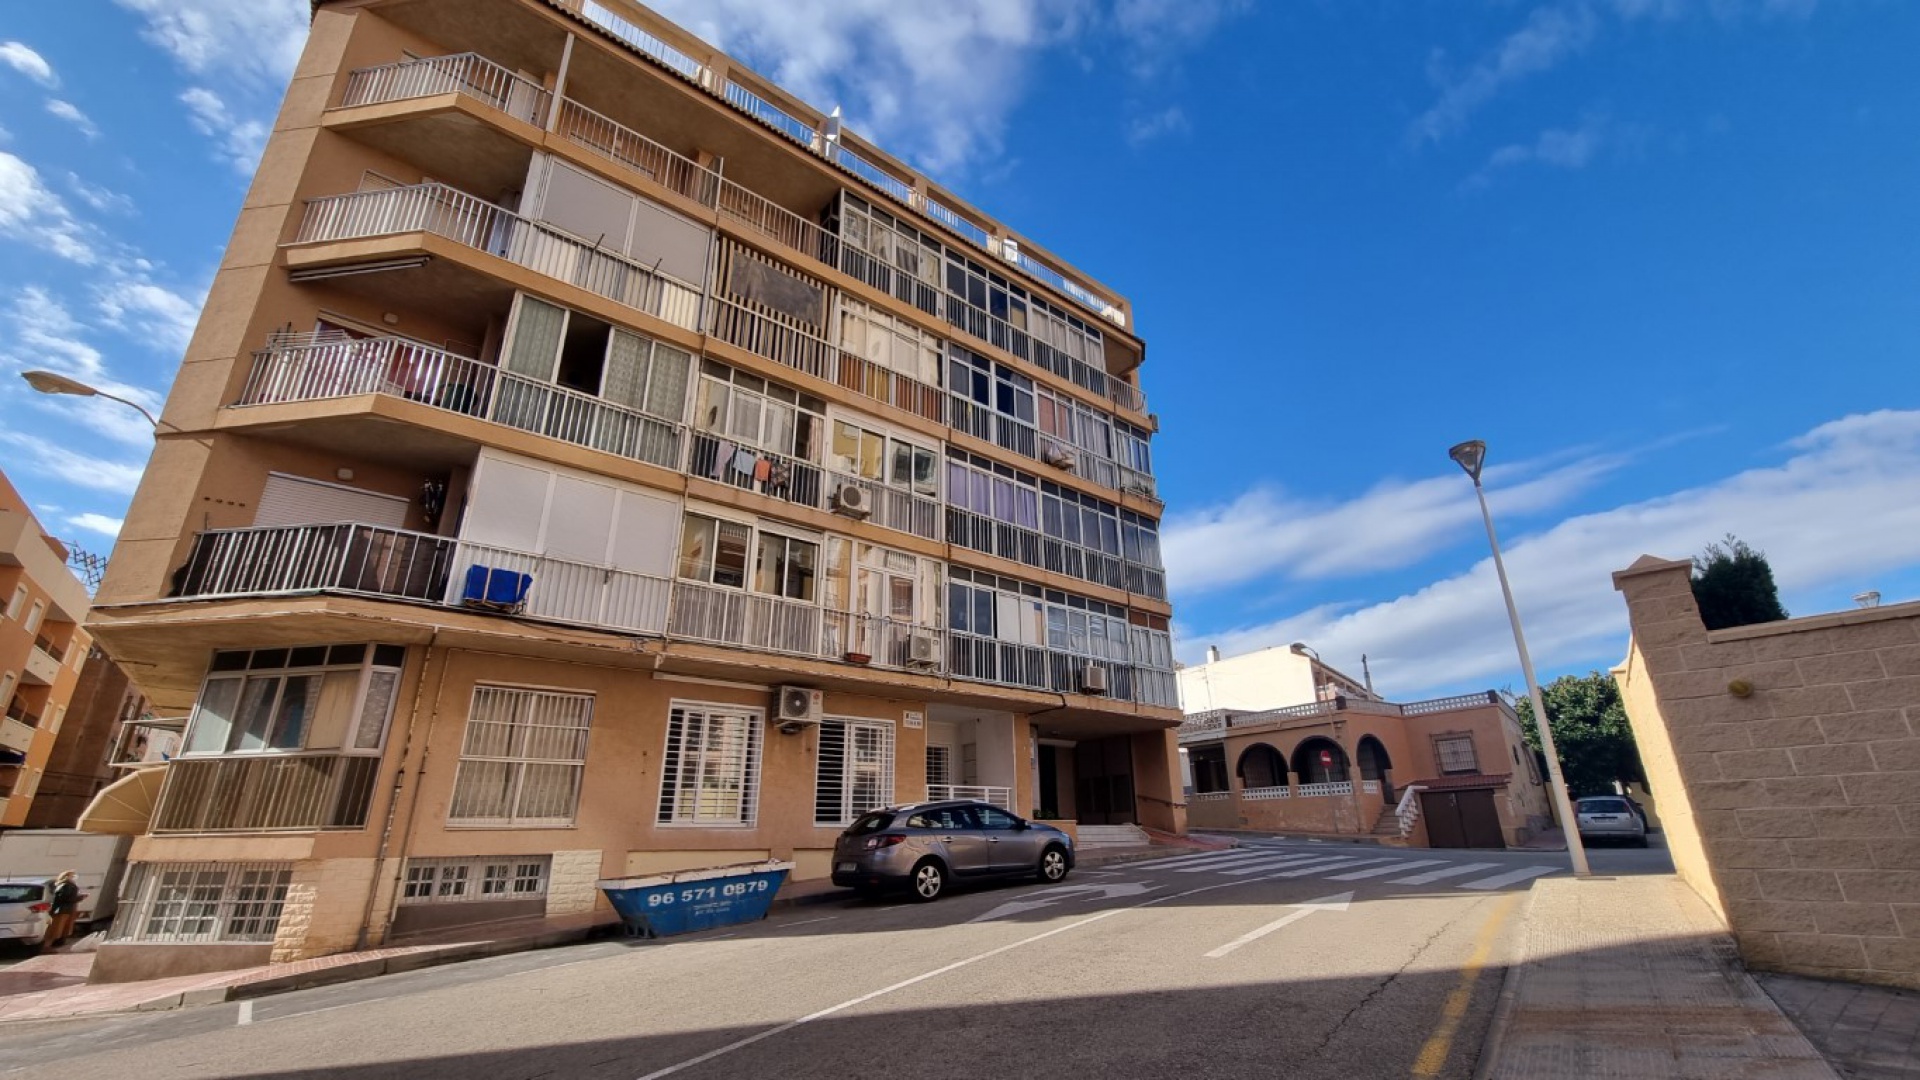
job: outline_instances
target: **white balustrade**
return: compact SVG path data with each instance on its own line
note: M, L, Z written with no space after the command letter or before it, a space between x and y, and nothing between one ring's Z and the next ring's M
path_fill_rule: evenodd
M1351 782L1326 782L1328 783L1305 784L1299 785L1295 790L1296 795L1303 798L1348 795L1353 794L1353 786Z
M1265 800L1284 799L1292 797L1292 792L1290 788L1284 785L1242 789L1241 799L1256 801Z

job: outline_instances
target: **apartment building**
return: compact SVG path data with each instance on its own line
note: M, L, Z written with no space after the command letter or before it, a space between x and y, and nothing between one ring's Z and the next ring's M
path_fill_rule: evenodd
M0 473L0 605L0 711L0 829L27 825L89 652L90 637L79 625L86 617L89 599L82 582L67 568L67 549L45 531L4 473Z
M869 806L965 795L1064 822L1184 828L1174 730L1179 725L1150 445L1157 426L1137 385L1144 351L1126 301L821 113L641 7L614 0L345 0L316 4L311 35L163 416L163 432L118 544L90 626L165 714L190 713L179 755L101 793L135 843L126 907L100 963L111 973L297 958L461 923L526 916L608 918L595 878L780 856L804 879L824 877L837 831Z
M126 670L112 660L96 642L87 651L58 736L47 760L24 827L72 829L97 792L121 774L114 762L123 756L122 748L142 721L152 721L144 695L131 680Z
M1297 643L1223 659L1210 648L1207 662L1182 668L1177 677L1187 717L1178 732L1191 825L1200 828L1357 837L1413 846L1494 848L1520 844L1552 823L1541 764L1525 742L1518 716L1502 696L1492 691L1401 703L1389 702L1372 690L1370 679L1353 679Z

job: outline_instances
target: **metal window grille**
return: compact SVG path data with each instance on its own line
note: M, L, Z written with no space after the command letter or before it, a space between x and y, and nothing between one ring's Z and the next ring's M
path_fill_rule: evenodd
M572 825L576 813L594 700L592 694L534 691L490 686L476 686L448 817L449 826L544 827Z
M122 909L111 934L113 940L144 942L271 942L275 937L291 879L290 863L142 863L131 866Z
M513 856L485 856L470 858L444 859L409 859L401 903L410 904L532 899L545 895L550 861L547 857Z
M1471 736L1436 738L1434 743L1442 774L1473 773L1478 771L1477 757Z
M815 824L830 825L846 824L868 811L892 803L894 786L894 733L891 723L828 719L820 725L816 775Z
M753 825L756 820L763 724L761 711L727 706L675 702L670 709L664 757L658 820L662 824Z

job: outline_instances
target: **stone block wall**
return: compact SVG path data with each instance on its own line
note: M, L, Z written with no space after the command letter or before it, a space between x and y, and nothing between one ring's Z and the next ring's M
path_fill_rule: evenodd
M1613 577L1627 602L1633 634L1633 652L1616 673L1654 793L1661 799L1669 844L1681 875L1723 914L1750 967L1920 988L1920 602L1861 609L1712 632L1705 630L1691 595L1689 563L1644 558Z
M328 859L303 861L295 864L273 945L271 962L281 963L351 950L358 942L373 881L375 859Z
M603 853L600 849L556 851L552 853L547 895L546 914L552 916L588 913L601 901L596 882L603 877L602 870Z

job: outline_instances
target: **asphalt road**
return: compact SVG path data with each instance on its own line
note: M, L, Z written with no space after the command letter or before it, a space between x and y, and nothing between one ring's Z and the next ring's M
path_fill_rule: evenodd
M584 1077L708 1079L746 1077L1272 1077L1472 1076L1531 882L1566 865L1561 854L1406 851L1328 844L1261 842L1237 851L1078 870L1062 886L1010 885L951 894L934 905L850 900L791 908L758 925L658 942L607 941L486 960L245 1002L172 1012L14 1025L0 1029L0 1071L59 1067L69 1075L164 1077ZM1665 852L1596 851L1599 873L1665 870Z

